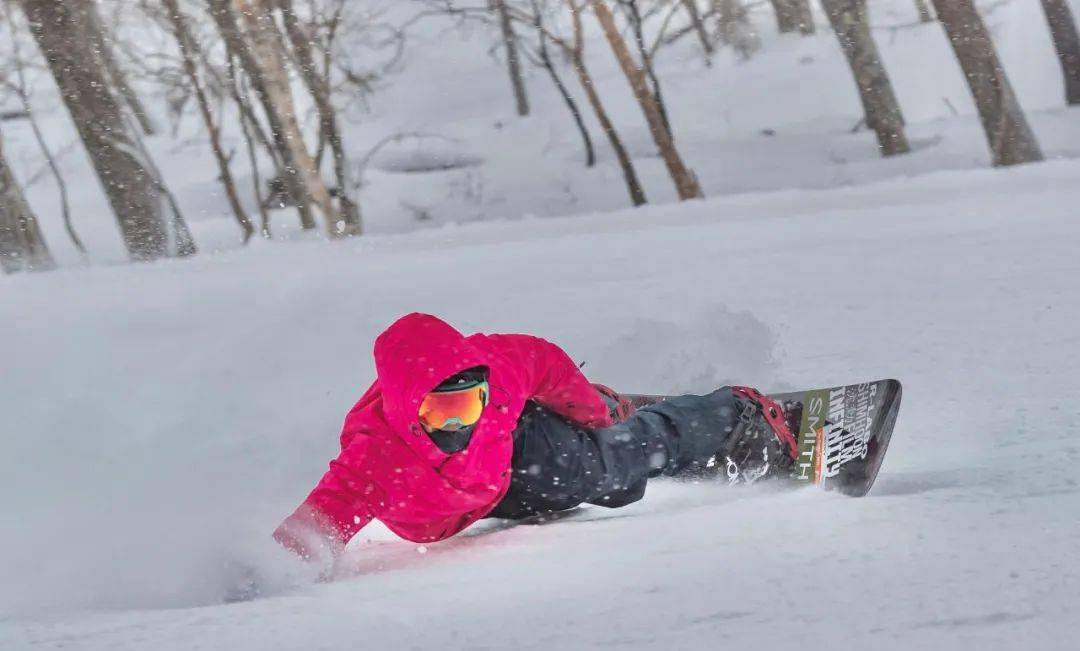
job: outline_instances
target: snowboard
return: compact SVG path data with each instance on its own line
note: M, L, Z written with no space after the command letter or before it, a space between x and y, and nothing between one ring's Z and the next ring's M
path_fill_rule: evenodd
M789 426L798 439L798 452L793 469L785 480L795 485L816 485L854 497L864 496L870 491L879 472L893 432L902 397L902 387L900 381L888 379L872 382L767 395L782 406ZM623 396L637 408L665 400L670 396L631 394Z

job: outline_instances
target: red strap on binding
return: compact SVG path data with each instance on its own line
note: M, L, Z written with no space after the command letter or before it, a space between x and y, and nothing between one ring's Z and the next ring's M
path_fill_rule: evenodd
M609 387L598 383L592 383L592 385L598 392L612 400L616 404L612 410L612 418L616 423L620 423L626 420L636 409L632 403L617 392Z
M797 438L791 431L785 419L782 408L773 400L752 387L731 386L733 393L750 401L759 406L765 419L781 441L787 448L792 459L797 459L798 453Z

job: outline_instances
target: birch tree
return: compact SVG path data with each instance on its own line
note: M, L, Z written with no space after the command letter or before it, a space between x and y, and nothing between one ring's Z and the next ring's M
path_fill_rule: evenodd
M0 132L0 269L8 273L23 271L36 271L52 269L55 265L39 227L38 222L8 164L3 148L3 136Z
M638 178L631 158L600 97L585 61L584 50L585 45L583 24L581 14L582 6L577 5L575 0L566 0L571 13L573 25L573 45L562 44L570 57L580 83L590 105L616 156L632 203L635 207L645 204L647 200L643 187Z
M1041 0L1042 5L1047 19L1055 48L1063 73L1067 105L1080 105L1080 38L1072 10L1067 0Z
M77 233L72 220L70 200L66 182L51 148L46 140L44 131L34 111L31 101L31 92L25 73L26 64L22 55L21 39L15 31L23 29L17 22L16 11L13 0L3 0L3 11L11 38L11 48L10 57L14 72L13 79L4 79L4 85L11 89L19 99L34 138L55 182L60 206L61 217L66 231L72 243L85 260L86 248Z
M492 7L496 14L499 22L511 85L514 95L517 114L521 116L529 116L530 108L519 55L517 40L510 14L505 0L491 0Z
M749 18L747 9L740 0L716 0L717 12L718 35L720 42L731 46L738 54L742 60L748 60L753 53L760 49L761 43L758 34Z
M353 196L354 188L350 166L337 116L337 111L333 103L328 70L325 75L319 72L313 52L311 36L302 24L294 9L292 0L278 0L287 34L292 45L292 53L306 87L314 100L319 119L320 130L323 141L329 143L332 154L341 224L337 230L340 235L353 236L362 234L362 226L359 203Z
M315 229L316 221L313 212L318 212L330 237L344 234L345 221L336 212L328 189L320 176L314 159L307 150L297 117L286 69L282 35L278 29L266 0L208 0L212 14L231 53L236 56L250 81L266 115L273 141L282 158L282 179L287 184L290 195L295 199L303 228Z
M616 0L617 4L621 7L628 20L639 57L637 65L643 71L645 78L649 84L649 91L654 99L665 129L671 132L671 127L661 85L653 64L653 55L655 51L650 49L646 44L644 28L645 19L639 7L637 0Z
M1043 160L1043 154L1029 125L999 58L988 31L972 0L934 0L935 9L962 69L975 102L990 147L994 166L1005 166Z
M711 67L711 59L715 49L706 29L699 9L696 0L681 0L682 4L686 10L690 18L692 26L704 51L707 65Z
M178 0L163 0L167 19L171 25L180 52L184 70L196 99L209 139L229 205L242 232L243 243L247 243L254 233L254 227L240 201L230 169L229 158L225 153L221 140L219 126L216 122L200 76L196 54L198 46L188 26L187 18L180 8Z
M779 33L787 33L798 31L804 35L813 34L815 30L812 13L808 0L770 0L776 16Z
M671 133L666 124L658 100L649 87L646 72L635 62L625 41L619 32L614 16L604 0L590 0L590 5L623 72L628 81L648 124L649 130L675 186L680 201L703 197L701 189L693 172L684 163L676 147Z
M876 133L880 151L886 156L907 153L910 149L905 134L903 117L890 80L870 31L866 0L821 0L852 72L864 111L866 125Z
M138 142L139 136L126 121L93 45L95 38L89 34L90 24L83 20L89 0L18 0L26 14L34 37L54 78L116 217L129 255L135 261L147 261L170 256L194 253L194 246L182 216L176 210L171 217L166 213L167 193L153 166Z
M548 45L548 36L544 21L543 10L536 0L531 0L531 6L533 13L533 23L536 29L538 40L536 56L540 64L544 68L571 115L582 141L585 152L585 167L593 167L596 162L596 156L592 138L577 103L562 80L551 57Z
M88 36L92 39L92 48L118 97L129 109L145 135L154 135L157 129L137 94L131 86L124 71L117 60L112 43L111 35L102 22L97 7L97 2L93 1L72 3L74 7L82 11L81 20L85 22Z

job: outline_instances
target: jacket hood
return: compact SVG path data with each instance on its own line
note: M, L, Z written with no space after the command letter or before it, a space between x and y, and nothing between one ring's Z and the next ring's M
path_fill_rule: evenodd
M384 414L389 424L401 435L421 433L418 417L419 408L424 396L449 377L466 369L486 365L486 356L466 340L464 335L442 320L428 314L412 313L401 318L388 327L375 341L374 356L382 398ZM425 435L419 437L435 448ZM411 435L406 438L411 441L416 437Z

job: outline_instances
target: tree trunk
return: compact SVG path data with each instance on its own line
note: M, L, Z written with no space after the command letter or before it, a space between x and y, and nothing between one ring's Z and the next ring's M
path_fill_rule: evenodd
M710 38L705 28L696 0L682 0L682 3L690 17L691 23L698 37L706 56L706 63L711 66L711 58L714 52L714 48Z
M40 124L33 111L25 76L25 67L18 38L13 38L11 55L15 76L15 83L12 87L20 101L36 141L56 184L59 197L61 217L70 240L85 260L86 250L74 227L71 217L69 195L63 175L47 142ZM4 5L4 15L10 30L16 30L16 23L14 3L7 1Z
M799 30L802 35L811 35L815 33L815 25L809 0L790 0L793 5Z
M251 80L237 73L236 61L242 56L236 51L243 48L243 44L238 34L225 35L233 21L227 19L232 15L223 13L228 11L227 7L223 9L220 0L210 0L209 9L226 44L226 68L229 91L240 113L240 123L252 175L253 194L258 207L261 221L260 234L267 239L271 238L270 214L263 197L263 188L255 145L256 140L268 154L276 169L280 170L284 167L279 150L271 144L255 114L247 87ZM200 56L206 61L200 50Z
M718 33L721 42L734 48L742 60L748 60L752 54L760 48L760 39L748 16L747 10L740 0L716 0L718 17Z
M258 206L260 217L260 235L266 239L270 239L272 235L269 212L262 195L263 190L262 183L253 135L253 131L257 134L261 134L261 127L256 121L247 119L242 116L241 123L241 130L245 140L245 144L252 176L253 195ZM242 81L235 76L234 64L230 54L228 66L230 73L230 90L238 104L249 103L248 93L241 87ZM273 160L275 150L269 149Z
M193 51L195 47L194 39L187 25L187 20L181 12L178 0L163 0L167 16L171 24L181 55L185 72L195 93L199 108L210 139L211 147L217 163L221 180L231 209L243 233L243 242L247 244L254 232L254 227L239 199L230 169L229 159L224 152L220 137L220 130L212 115L208 99L202 85Z
M281 51L282 44L276 26L272 22L264 28L263 24L270 20L259 0L208 0L211 14L228 49L239 61L266 115L275 147L279 154L281 165L280 176L288 187L288 192L295 201L303 229L315 229L316 222L312 214L313 206L321 211L329 227L331 223L330 197L306 149L295 113ZM324 194L325 202L320 208L316 193ZM306 181L313 178L316 188L310 189ZM238 20L238 15L243 17L246 30ZM320 185L325 193L317 192Z
M325 142L329 143L332 152L340 213L343 223L338 234L345 236L354 236L362 234L362 225L359 204L353 197L354 185L351 176L349 163L337 119L337 113L332 101L331 90L328 81L319 73L313 56L310 37L306 34L294 12L292 0L279 0L287 34L292 44L297 66L308 90L314 99L319 116L320 131Z
M1055 47L1063 73L1067 104L1072 105L1080 104L1080 38L1072 11L1067 0L1041 0L1047 18Z
M652 64L651 54L645 42L643 19L636 0L618 0L627 10L629 16L634 37L641 63L641 67L651 85L651 92L656 102L664 127L673 139L673 135L659 79Z
M334 210L331 197L305 144L296 114L282 51L283 41L266 0L231 0L235 12L242 19L251 53L249 76L258 76L261 82L256 85L257 93L261 92L264 106L272 125L275 139L283 147L286 163L285 174L298 202L314 206L320 212L329 235L333 238L342 234L339 217ZM309 222L304 228L314 227L314 222Z
M37 220L7 162L3 150L3 138L0 132L0 269L8 273L23 271L37 271L53 269L55 265L41 232Z
M644 114L654 141L674 183L680 200L700 198L702 193L694 174L684 163L676 148L670 132L664 123L663 116L656 98L649 89L645 71L636 65L626 44L619 32L613 15L603 0L590 0L591 6Z
M117 61L111 43L111 39L100 19L95 0L87 2L77 2L72 5L85 12L82 14L87 33L92 40L93 49L115 90L138 122L143 133L149 136L155 135L156 128L138 96L128 82L126 76Z
M529 104L523 78L517 44L517 38L512 25L511 18L504 0L493 0L492 5L499 19L504 47L506 54L508 70L515 100L517 113L520 116L528 116L530 112Z
M566 0L572 15L574 38L574 45L570 52L573 66L589 102L615 154L623 174L624 180L633 205L636 207L647 203L647 198L638 178L631 159L600 98L584 60L584 34L580 10L573 0Z
M125 121L92 45L93 41L86 31L81 9L89 0L19 0L29 20L32 32L52 73L118 221L128 251L133 260L148 261L175 254L178 239L182 240L186 230L182 217L166 218L163 187L139 146L138 138Z
M904 129L904 120L890 80L870 31L866 4L866 0L822 0L822 1L849 65L859 92L867 126L875 131L880 149L884 157L910 152Z
M934 18L928 5L927 0L914 0L919 16L920 22L925 23L934 22Z
M778 27L780 33L787 33L798 31L804 35L814 34L815 28L812 13L808 0L771 0L776 16Z
M536 0L532 0L536 30L538 35L538 58L548 74L571 114L573 120L582 140L585 153L586 168L594 167L596 160L595 151L591 136L577 103L563 82L551 58L548 46L548 37L543 24L543 13Z
M574 62L575 69L588 100L605 134L608 138L623 174L632 203L635 207L648 203L643 187L638 179L630 156L603 105L590 74L583 61L579 59Z
M582 140L582 144L585 154L585 167L590 168L596 165L596 157L593 142L590 134L578 105L558 74L546 48L540 52L541 61L571 114L572 118Z
M773 7L777 22L778 30L781 34L793 32L797 29L797 24L792 13L788 0L770 0Z
M1005 166L1043 160L1043 155L999 59L987 29L971 0L933 0L939 20L943 25L965 76L979 112L983 127L987 137L995 166Z

